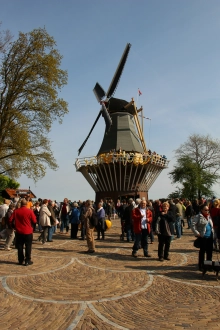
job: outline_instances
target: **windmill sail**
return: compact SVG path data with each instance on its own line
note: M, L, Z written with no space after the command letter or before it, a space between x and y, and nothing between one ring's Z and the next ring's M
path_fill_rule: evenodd
M104 118L106 126L106 131L104 132L108 133L110 129L112 124L112 120L106 108L104 103L102 103L102 115Z
M86 143L90 136L100 117L102 112L103 111L100 111L90 131L87 137L81 146L78 151L78 156L79 156Z
M114 75L111 83L107 92L107 98L109 98L113 96L117 87L118 84L123 70L128 56L129 50L130 52L131 45L132 44L128 43L125 48L124 52L122 56L118 66Z
M106 93L99 83L96 83L95 87L94 87L93 91L98 101L98 102L102 102L101 101L106 95Z

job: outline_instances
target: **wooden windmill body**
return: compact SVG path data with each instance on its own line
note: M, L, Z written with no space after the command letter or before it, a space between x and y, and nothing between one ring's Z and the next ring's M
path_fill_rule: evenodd
M161 171L168 166L168 162L166 158L155 153L150 154L146 147L141 126L138 118L138 114L142 109L138 110L133 99L130 102L112 97L116 88L125 64L131 45L127 45L107 93L103 89L97 82L94 90L95 96L101 105L101 109L95 122L86 139L79 150L80 154L101 115L103 116L106 124L106 128L102 143L96 156L90 157L77 158L75 165L77 171L81 172L96 193L96 201L106 198L111 198L116 202L117 198L142 197L148 198L148 191L157 178Z

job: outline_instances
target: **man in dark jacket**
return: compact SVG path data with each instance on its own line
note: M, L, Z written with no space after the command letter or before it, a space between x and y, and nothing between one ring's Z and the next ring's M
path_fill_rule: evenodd
M130 198L128 202L128 206L125 208L123 216L123 219L125 223L125 231L127 234L127 241L129 242L134 240L133 224L132 219L132 211L135 207L135 204L132 198Z
M124 240L125 232L125 226L124 213L127 206L126 200L123 200L122 203L119 208L119 213L118 211L119 216L121 219L121 239Z

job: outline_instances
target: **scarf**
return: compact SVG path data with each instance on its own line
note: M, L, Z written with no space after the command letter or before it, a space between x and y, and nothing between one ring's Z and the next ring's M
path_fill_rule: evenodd
M67 213L67 207L65 206L67 206L64 202L62 208L61 214L62 212L62 215L66 215Z

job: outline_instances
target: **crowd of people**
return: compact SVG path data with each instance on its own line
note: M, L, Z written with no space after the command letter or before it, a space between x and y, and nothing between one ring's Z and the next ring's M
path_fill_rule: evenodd
M125 166L128 163L134 163L132 164L137 165L141 164L142 165L150 163L156 164L162 166L166 166L167 164L167 157L164 155L160 155L158 154L154 151L149 150L146 152L141 153L139 152L133 152L135 151L128 152L120 148L118 151L112 150L106 153L101 154L96 157L88 158L84 158L85 164L88 165L98 164L105 163L114 163L120 161L122 161Z
M96 229L97 235L97 240L104 240L107 223L105 219L110 219L114 220L117 215L121 220L121 231L120 239L129 242L133 242L132 255L134 258L138 258L138 250L143 248L143 255L147 258L151 257L149 252L148 245L154 243L154 235L158 236L158 261L170 260L169 252L171 241L175 239L180 240L187 223L187 229L191 229L195 236L199 239L200 243L198 266L202 271L205 258L212 261L212 255L213 249L219 250L220 236L220 201L214 197L209 203L203 198L192 202L188 200L177 198L173 200L160 200L152 201L142 198L123 200L118 199L116 203L111 199L105 200L101 200L96 204L92 200L72 202L66 198L60 203L46 199L39 199L33 203L28 195L26 198L18 199L13 201L5 199L3 204L0 207L0 237L5 240L4 250L10 251L13 243L18 251L18 264L25 264L27 266L32 264L31 255L31 250L33 238L33 232L38 230L39 234L38 241L45 245L48 242L53 242L53 236L56 232L61 235L69 235L69 239L77 239L86 240L88 248L87 253L95 253L95 246L94 229ZM25 255L22 249L25 247Z

